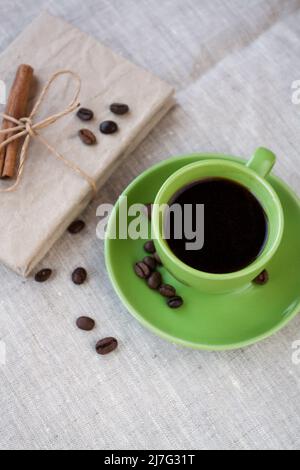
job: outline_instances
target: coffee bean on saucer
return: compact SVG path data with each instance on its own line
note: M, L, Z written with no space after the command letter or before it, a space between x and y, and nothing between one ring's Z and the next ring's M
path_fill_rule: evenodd
M183 300L180 296L176 296L171 298L170 298L167 303L170 308L175 309L180 308L183 304Z
M97 142L96 136L88 129L81 129L78 134L82 142L86 145L91 146L96 144Z
M155 271L157 264L156 260L151 256L146 256L143 261L150 269L151 271Z
M156 261L158 265L162 266L163 264L158 254L155 252L153 255L153 256Z
M128 113L129 111L130 110L128 105L120 103L113 103L110 107L110 111L115 114L118 115L124 115Z
M77 319L76 324L79 329L86 331L90 331L94 329L95 325L95 321L92 319L88 317L81 317Z
M149 241L145 243L144 248L145 251L150 254L154 254L156 250L155 247L155 246L153 241Z
M159 293L163 296L168 298L172 298L176 297L176 290L173 286L166 284L162 284L159 289Z
M118 125L113 121L105 121L100 124L100 132L104 134L113 134L117 132L118 130Z
M115 350L118 346L118 342L115 338L111 337L107 337L99 341L98 342L96 345L96 350L98 354L103 355L109 354L111 352Z
M87 273L85 269L81 267L80 267L76 269L75 270L72 275L72 280L74 284L79 285L83 284L86 281L87 277Z
M151 289L156 290L161 286L162 282L162 277L160 273L159 272L155 272L151 274L147 281L148 285Z
M149 269L148 265L143 262L139 262L135 264L134 268L136 275L142 279L146 279L150 276L151 272L150 267Z
M264 270L261 274L254 279L253 282L254 283L258 285L265 285L269 280L269 275L267 270Z
M81 220L75 220L68 228L68 232L71 234L77 234L82 231L85 227L85 222L84 222Z
M152 217L152 213L153 205L154 204L148 203L144 205L145 209L145 214L151 222Z
M89 110L91 109L84 108L80 108L77 113L78 118L82 120L83 121L89 121L93 119L94 115L93 111Z
M42 270L38 272L35 276L35 281L41 283L45 282L50 278L52 274L52 270L50 269L42 269Z

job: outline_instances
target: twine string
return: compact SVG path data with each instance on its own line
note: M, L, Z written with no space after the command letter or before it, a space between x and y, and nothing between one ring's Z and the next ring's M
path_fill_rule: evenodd
M0 193L6 193L15 191L19 185L23 174L25 165L28 157L28 149L31 139L36 139L44 145L57 159L61 161L74 172L87 181L95 196L96 192L96 181L74 163L67 159L54 148L43 136L39 134L39 131L50 126L65 116L70 114L79 107L78 101L81 88L81 80L79 76L70 70L62 70L54 74L45 85L29 117L25 117L17 119L4 113L0 113L3 118L16 126L8 129L0 130L0 134L13 134L0 144L0 150L5 147L10 143L14 141L26 137L21 149L19 165L15 181L9 188L0 188ZM53 83L56 79L63 75L69 75L73 77L77 83L76 92L72 100L65 110L48 117L39 122L34 123L34 119L41 106L44 101L47 94Z

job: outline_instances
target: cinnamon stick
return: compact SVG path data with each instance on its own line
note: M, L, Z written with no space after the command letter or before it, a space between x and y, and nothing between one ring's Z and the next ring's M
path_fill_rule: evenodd
M6 152L6 147L5 147L0 150L0 179L2 176L2 172L4 167ZM5 120L3 120L1 130L9 129L10 126L11 128L11 123ZM7 138L8 134L0 134L0 144L2 144ZM7 107L6 110L7 112Z
M32 67L28 65L20 65L17 71L15 79L9 96L5 113L6 114L17 119L27 116L27 109L30 93L30 89L33 82L33 74L34 72ZM22 140L15 140L7 145L6 147L0 150L0 177L5 178L12 178L15 173L18 155L20 147L22 144ZM8 129L8 133L6 134L0 134L0 144L8 138L14 134L9 131L10 128L14 127L15 125L3 119L2 129Z

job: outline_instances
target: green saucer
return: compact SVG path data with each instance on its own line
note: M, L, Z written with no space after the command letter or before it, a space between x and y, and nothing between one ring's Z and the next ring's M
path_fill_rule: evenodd
M204 294L177 281L164 268L160 269L165 282L173 285L185 301L184 306L177 310L170 309L166 304L165 299L155 292L150 290L133 272L133 265L145 256L143 248L144 241L109 239L109 233L112 228L112 223L108 228L108 237L106 241L106 264L112 282L119 297L132 315L145 326L155 333L172 342L196 349L217 350L228 350L247 346L270 336L285 326L300 310L300 201L288 186L275 176L270 176L268 180L278 194L284 210L285 228L282 244L268 267L270 282L264 286L250 285L242 291L219 295ZM142 174L122 193L128 197L128 204L153 202L158 191L167 178L173 173L187 164L210 158L223 158L243 164L243 160L227 156L194 154L170 159L158 164ZM114 210L118 211L118 203Z

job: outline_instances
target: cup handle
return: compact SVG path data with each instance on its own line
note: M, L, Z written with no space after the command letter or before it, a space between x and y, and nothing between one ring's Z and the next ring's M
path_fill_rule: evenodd
M276 157L274 153L269 150L262 147L257 149L253 156L248 162L246 166L251 169L255 171L258 175L264 178L268 176L274 166L276 161Z

